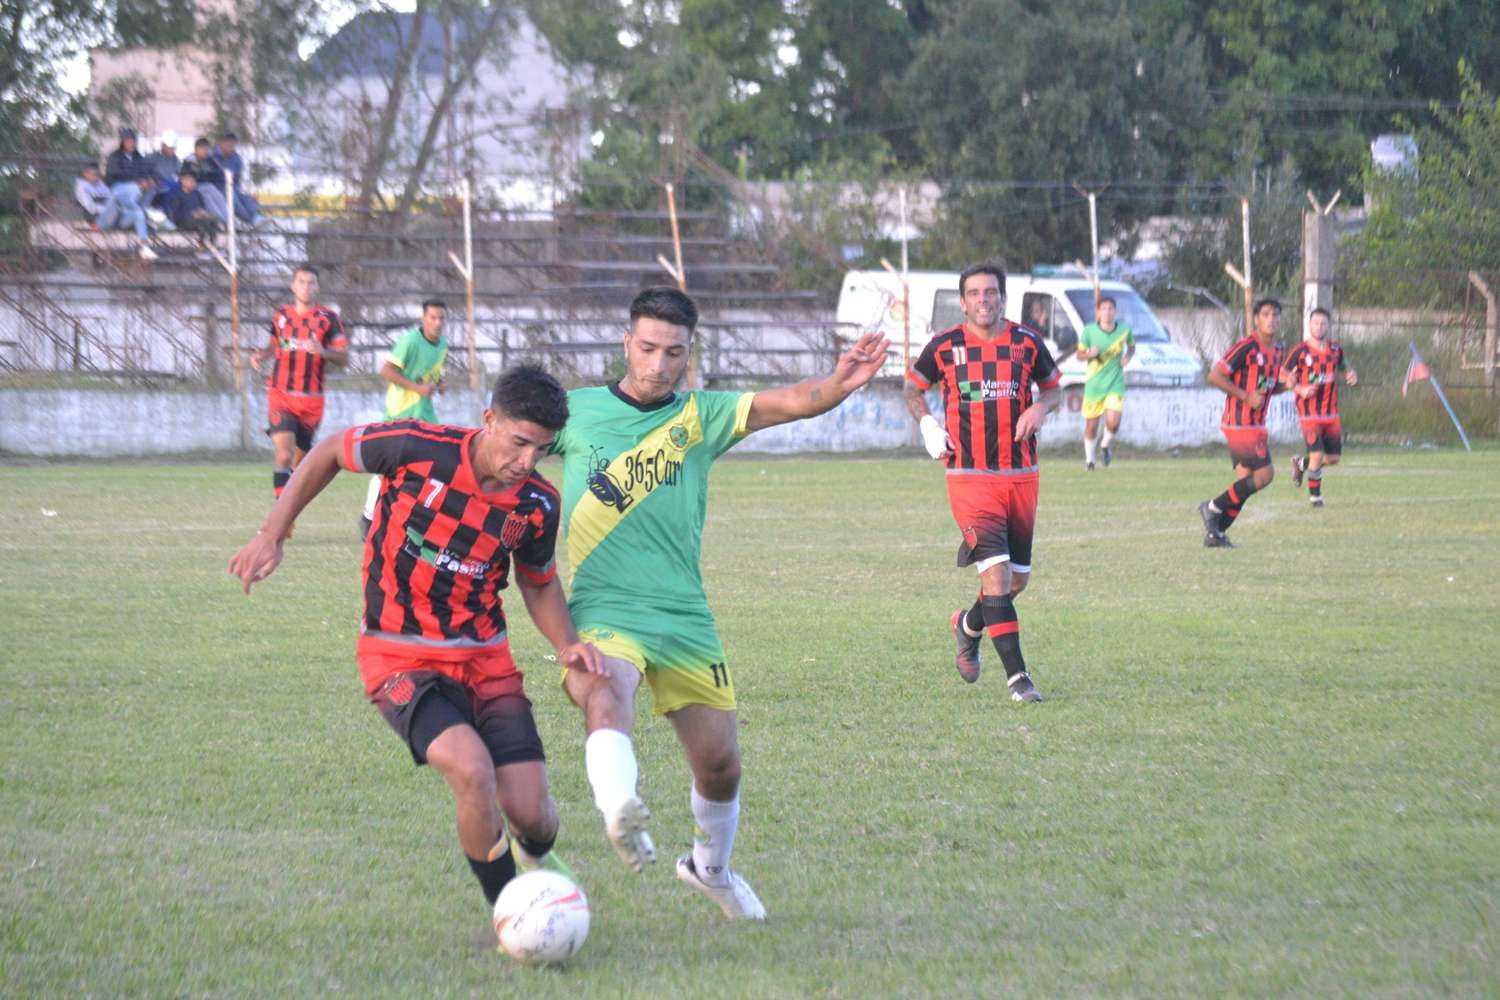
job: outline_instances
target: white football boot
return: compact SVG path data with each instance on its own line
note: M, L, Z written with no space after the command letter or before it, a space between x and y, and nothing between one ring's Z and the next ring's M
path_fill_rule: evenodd
M651 815L644 803L636 796L623 801L606 819L606 830L608 838L625 864L637 873L642 872L646 864L654 863L656 858L654 844L644 825Z
M678 859L676 865L677 878L708 897L719 905L726 917L730 919L764 921L768 917L765 908L752 889L740 875L732 870L726 870L727 882L721 886L709 885L699 877L693 862L692 854L688 853Z

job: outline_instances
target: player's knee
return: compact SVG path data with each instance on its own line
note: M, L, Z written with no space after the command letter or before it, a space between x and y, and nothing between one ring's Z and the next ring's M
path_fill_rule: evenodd
M726 747L719 751L702 755L694 763L693 770L700 792L712 799L727 800L737 792L742 772L741 759L736 747Z
M1326 466L1338 465L1340 461L1340 455L1326 455L1323 460L1322 464Z
M1030 573L1013 570L1011 574L1010 593L1012 597L1019 595L1027 586L1029 582Z
M511 805L506 811L513 830L516 835L534 843L546 843L555 839L559 828L559 816L555 801L549 794L537 800Z
M1254 471L1253 482L1258 490L1263 489L1273 481L1275 473L1274 466L1268 465Z
M460 800L493 801L496 791L496 784L493 765L487 754L463 754L445 758L439 758L429 754L429 763L439 769L451 786L455 797Z

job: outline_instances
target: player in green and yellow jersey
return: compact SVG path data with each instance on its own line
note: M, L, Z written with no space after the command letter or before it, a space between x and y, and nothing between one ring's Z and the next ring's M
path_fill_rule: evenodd
M829 376L761 392L677 391L688 364L698 313L692 298L674 288L650 288L635 297L623 341L627 374L618 383L569 392L570 419L553 446L564 458L562 512L572 582L570 608L581 635L606 655L607 675L565 670L564 688L586 716L585 770L610 840L626 864L638 872L656 856L645 826L650 814L637 793L638 767L631 740L635 694L643 679L651 689L656 712L671 720L692 772L691 810L698 828L692 851L677 860L677 877L712 898L731 919L765 919L765 910L748 883L728 866L739 817L739 761L734 683L706 598L698 564L712 462L752 431L825 413L870 380L886 361L887 341L877 333L866 334L841 356Z
M1110 466L1112 441L1120 426L1126 387L1123 369L1134 353L1134 334L1128 325L1116 322L1116 301L1111 297L1105 296L1099 299L1095 321L1085 326L1078 340L1077 359L1089 362L1084 389L1083 414L1085 418L1084 440L1086 468L1093 472L1097 452L1105 467ZM1099 429L1101 415L1104 420L1104 429L1101 437Z
M443 375L449 344L443 333L447 306L443 300L430 299L423 302L420 323L401 334L386 357L379 374L388 383L383 420L414 419L435 425L439 420L431 397L444 387ZM365 537L373 519L383 477L372 476L361 520L361 538Z

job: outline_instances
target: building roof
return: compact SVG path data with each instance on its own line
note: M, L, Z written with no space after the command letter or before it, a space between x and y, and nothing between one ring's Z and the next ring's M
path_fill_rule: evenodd
M377 10L364 12L351 19L312 55L310 62L331 77L367 76L374 75L388 76L394 71L401 49L410 37L416 18L416 14ZM421 36L414 63L418 75L434 75L442 72L445 48L443 21L435 16L427 16L422 21ZM453 20L454 44L461 42L469 25L462 17Z

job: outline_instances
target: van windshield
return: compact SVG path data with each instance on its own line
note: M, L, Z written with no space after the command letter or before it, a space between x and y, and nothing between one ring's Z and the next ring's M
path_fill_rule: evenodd
M1109 290L1106 294L1116 301L1116 321L1130 326L1136 342L1168 342L1170 338L1145 301L1134 290ZM1085 324L1094 322L1094 302L1092 289L1070 290L1066 294Z

